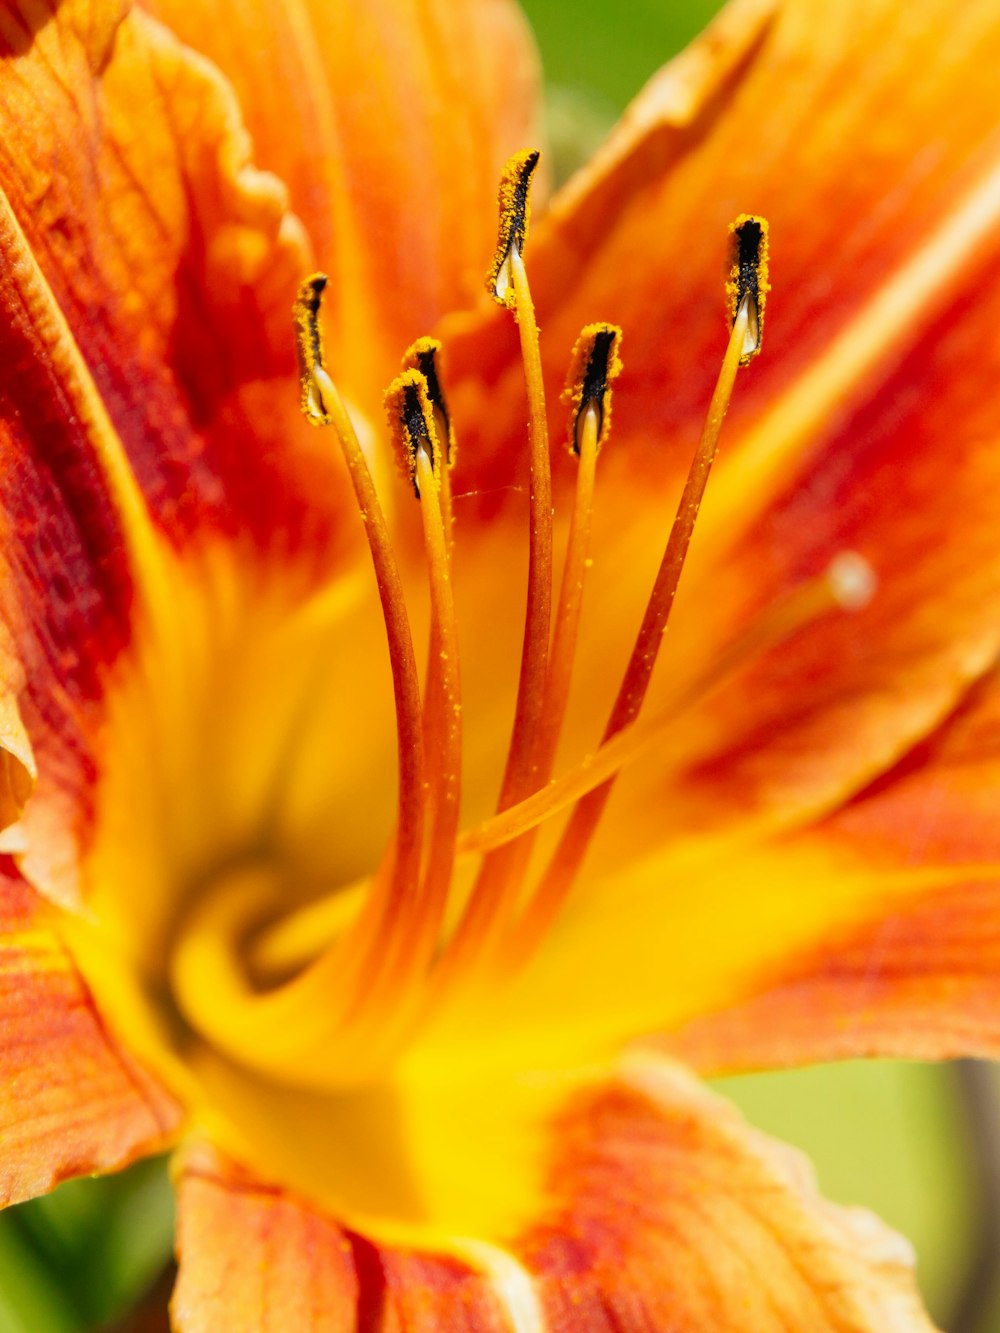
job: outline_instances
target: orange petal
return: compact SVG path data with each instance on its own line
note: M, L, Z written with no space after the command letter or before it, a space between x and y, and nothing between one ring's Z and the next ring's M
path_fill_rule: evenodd
M891 1329L909 1333L932 1329L914 1289L910 1247L864 1210L835 1207L819 1197L808 1164L797 1153L749 1128L736 1111L676 1067L639 1057L624 1061L618 1080L580 1096L557 1128L550 1187L558 1209L515 1249L537 1281L545 1328L628 1333L675 1327L765 1333L807 1328L813 1333Z
M732 1007L701 1017L664 1039L661 1045L709 1075L841 1059L874 1056L929 1060L969 1055L1000 1059L1000 875L963 878L943 888L920 893L911 905L887 918L871 921L849 932L835 932L819 946L758 981L752 995Z
M991 497L1000 482L991 397L1000 366L992 331L1000 314L1000 287L984 290L978 305L940 321L870 402L858 398L830 432L818 439L811 467L780 493L741 541L721 545L691 569L680 593L664 676L691 668L700 654L711 663L735 632L768 612L787 588L820 574L837 551L861 551L877 575L876 593L864 611L829 613L745 669L727 689L677 723L666 755L636 778L621 801L625 819L655 808L655 837L762 814L797 820L842 801L892 765L951 712L1000 651L1000 551ZM1000 820L994 826L995 854L1000 854ZM715 512L706 501L706 523Z
M930 1332L913 1286L909 1247L865 1212L832 1207L817 1195L808 1169L797 1155L749 1129L734 1110L674 1066L642 1056L625 1060L615 1074L577 1094L549 1126L548 1172L535 1223L502 1248L469 1237L437 1238L436 1250L352 1233L281 1191L264 1187L204 1149L190 1157L181 1177L179 1227L180 1276L172 1310L180 1333L218 1328L332 1330L346 1328L538 1333L570 1328L588 1333L642 1333L651 1328L683 1327L775 1333L788 1329Z
M10 217L3 230L3 268L30 269L32 255L52 306L59 311L160 522L177 537L208 524L273 541L276 529L295 545L328 532L333 469L323 458L329 452L299 420L289 311L298 282L312 261L301 225L288 209L286 189L276 178L257 169L233 92L220 75L147 16L115 0L68 0L44 20L10 6L0 26L0 128L5 146L0 185ZM8 376L4 420L30 407L34 427L46 427L18 469L41 474L34 486L51 489L50 473L78 497L76 523L94 545L103 517L87 459L78 456L62 393L38 371L29 389ZM37 325L37 309L18 301L19 275L3 299L5 352L21 367L52 331ZM23 504L13 508L22 523L38 514Z
M13 874L7 863L0 881L0 1110L0 1203L11 1203L45 1192L69 1176L116 1169L144 1154L161 1150L171 1138L181 1117L178 1106L110 1039L89 995L34 892Z
M512 152L537 138L538 63L524 20L510 0L407 0L403 3L329 4L322 1L218 0L193 6L181 0L148 0L147 7L166 21L182 39L217 63L236 88L258 148L260 164L278 173L290 186L293 205L306 222L321 265L331 274L328 301L331 372L378 422L382 389L396 373L402 351L445 313L479 295L495 229L496 183L501 165Z
M997 847L1000 799L1000 678L994 673L932 738L802 841L820 842L846 874L866 875L870 883L868 908L795 954L761 969L741 1002L694 1020L667 1041L671 1047L702 1069L717 1071L864 1055L886 1055L924 1059L966 1055L1000 1056L1000 858Z
M1000 32L990 0L973 0L957 18L947 0L920 0L903 14L893 0L850 0L832 17L818 0L735 0L702 36L649 83L595 159L556 196L548 217L537 219L527 260L545 344L550 403L556 404L569 351L582 324L601 317L624 327L626 368L616 399L615 435L622 466L639 482L669 479L693 448L726 337L723 279L728 224L745 209L771 221L773 295L764 350L739 392L728 443L768 414L776 428L769 462L801 462L812 441L797 432L830 414L821 394L804 404L787 396L822 363L834 340L849 328L882 337L856 342L856 360L839 365L847 378L827 383L836 406L845 388L873 388L955 290L949 280L991 249L989 207L974 231L899 305L896 327L872 326L873 300L946 222L966 193L996 166L991 80ZM480 425L483 452L464 459L465 468L490 467L485 483L503 481L503 459L520 428L514 333L495 311L453 350L452 371L469 373L468 393L490 404Z
M740 828L673 842L643 858L628 834L626 799L604 832L604 863L582 877L544 947L522 972L506 979L501 995L484 994L448 1018L453 1027L425 1033L426 1055L445 1068L482 1029L493 1032L489 1055L498 1064L531 1058L550 1063L646 1032L663 1032L665 1045L705 1072L868 1054L932 1057L996 1053L1000 1044L998 893L1000 889L1000 677L994 671L935 734L842 807L797 831L749 836ZM677 819L677 810L656 806L664 823ZM685 793L679 786L675 799L683 814Z
M179 1183L178 1254L181 1268L172 1304L173 1326L181 1333L212 1333L223 1328L258 1333L336 1333L349 1327L374 1331L403 1328L416 1333L510 1333L497 1296L467 1262L379 1245L348 1230L282 1191L257 1183L208 1149L188 1153Z
M727 223L744 208L770 218L773 286L763 353L743 374L678 597L659 684L709 671L725 645L797 581L819 573L846 546L862 551L880 579L879 594L862 617L828 616L687 722L618 807L652 814L644 829L608 823L607 854L753 811L799 816L845 798L937 724L996 653L1000 639L1000 550L989 500L998 486L994 390L1000 367L994 330L1000 317L1000 170L991 87L1000 34L994 6L977 0L956 16L945 0L926 0L914 7L852 0L833 17L814 0L791 0L776 11L764 0L743 0L727 9L714 29L652 82L590 172L568 187L536 230L528 257L546 349L550 403L580 324L599 317L620 323L626 333L612 439L602 454L578 681L585 719L609 706L607 643L631 640L671 516L679 470L690 458L725 339L721 277ZM449 348L458 383L451 399L463 439L455 487L484 493L464 508L518 504L511 482L523 405L511 330L486 316Z
M0 482L0 527L5 563L0 602L24 676L23 717L43 776L28 815L46 863L45 889L70 897L71 831L86 830L93 796L98 709L109 668L132 634L145 573L124 550L137 521L111 475L117 471L138 512L150 508L153 524L190 552L195 531L203 543L221 534L303 555L303 585L344 545L340 475L328 445L299 418L289 309L309 253L279 181L254 169L233 94L220 77L147 16L104 0L68 0L41 23L10 9L0 21L0 128L5 146L0 175L0 354L7 369L0 406L0 438L6 462Z

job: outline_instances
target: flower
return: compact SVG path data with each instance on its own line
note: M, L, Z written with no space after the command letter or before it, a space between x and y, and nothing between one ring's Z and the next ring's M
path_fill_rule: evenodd
M755 1133L689 1073L859 1053L933 1056L997 1051L995 756L1000 575L992 498L998 166L991 74L1000 28L988 4L740 0L646 89L595 161L532 224L526 261L544 338L538 379L529 307L506 231L492 278L520 317L476 301L501 164L532 141L534 65L518 16L500 0L348 5L65 0L57 7L8 7L0 34L3 555L2 1181L11 1200L180 1142L178 1329L553 1328L925 1329L903 1245L867 1216L823 1204L797 1159ZM622 770L576 874L564 845L542 907L525 868L529 839L499 845L475 887L515 710L525 574L532 580L525 684L504 803L526 819L554 709L570 705L554 784L535 803L579 796L643 611L726 345L721 275L728 223L770 219L776 278L764 350L741 378L646 708L612 753ZM522 337L536 461L544 456L539 382L552 414L573 346L584 369L625 330L612 429L597 466L584 605L570 688L543 693L546 494L540 465L527 482ZM579 461L552 451L559 551L573 488L607 407L573 379ZM403 608L431 603L425 717ZM411 348L388 405L416 475L393 478L380 400ZM296 291L307 408L328 430L301 420L289 312ZM444 345L443 403L420 375L435 327ZM454 552L447 538L446 412L455 425ZM849 614L844 569L878 593ZM549 818L533 839L543 865L560 830ZM504 199L516 197L531 157L515 156ZM464 834L453 866L460 777ZM419 819L430 808L426 870Z

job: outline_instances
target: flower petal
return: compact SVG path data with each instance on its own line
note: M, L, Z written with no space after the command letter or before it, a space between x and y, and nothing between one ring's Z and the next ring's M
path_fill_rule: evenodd
M0 833L19 818L34 787L37 776L37 768L33 751L22 718L19 701L24 687L23 671L9 640L9 632L0 630Z
M336 1333L347 1328L374 1330L404 1327L414 1333L508 1333L509 1326L496 1295L467 1262L378 1245L346 1229L282 1191L259 1184L206 1148L187 1155L180 1177L178 1235L179 1277L172 1304L173 1326L181 1333L210 1333L223 1327L236 1333Z
M52 920L32 890L6 864L0 882L0 1127L0 1203L11 1203L45 1192L69 1176L120 1168L136 1157L163 1149L172 1136L181 1117L178 1106L109 1036L90 996L53 929Z
M180 1333L224 1327L255 1333L292 1326L311 1331L346 1327L466 1330L470 1333L544 1333L570 1327L592 1333L642 1333L650 1328L691 1327L758 1333L804 1327L819 1333L926 1333L931 1328L914 1293L910 1248L865 1212L833 1207L818 1197L808 1169L797 1155L749 1129L734 1110L675 1066L645 1057L631 1057L606 1079L593 1078L547 1123L545 1182L533 1205L534 1222L504 1244L428 1234L428 1244L359 1236L278 1190L266 1188L204 1150L188 1161L180 1185L180 1276L172 1310Z
M695 681L712 669L724 647L798 581L816 575L846 546L862 551L881 580L879 595L858 622L827 616L680 729L628 806L654 813L649 842L703 822L732 823L735 812L814 809L856 789L939 721L993 657L1000 637L1000 550L987 497L996 492L995 411L1000 175L995 116L971 109L991 105L992 55L1000 51L1000 25L989 3L966 5L958 21L944 0L909 7L853 0L831 21L813 0L792 0L778 9L750 0L727 9L716 27L652 83L588 176L570 185L536 229L528 259L545 340L551 403L579 325L600 316L623 325L625 371L617 386L613 438L602 454L577 684L583 725L607 706L608 643L632 641L726 338L720 273L728 221L747 208L771 221L773 281L764 351L739 382L719 469L709 488L671 626L667 675ZM511 490L523 404L512 331L490 316L453 343L455 417L468 437L455 487L483 493L459 512L500 508L505 522L521 497ZM608 840L609 853L636 843L624 822Z
M975 689L943 727L840 809L797 831L717 832L636 857L625 836L616 869L610 850L601 869L582 879L533 962L506 980L501 998L478 992L463 1010L424 1034L423 1058L446 1066L479 1029L495 1033L487 1057L495 1061L581 1059L638 1033L663 1031L666 1047L705 1072L870 1054L924 1057L996 1053L1000 1048L998 938L1000 787L1000 675L995 672Z
M328 443L300 419L289 304L310 254L278 180L254 169L233 94L218 74L146 15L103 0L67 0L50 13L9 6L0 25L0 129L6 149L0 169L0 353L8 370L0 394L0 431L6 460L0 483L0 526L4 540L3 616L25 681L21 705L42 778L26 814L37 882L67 902L74 897L75 834L88 832L99 754L100 708L110 671L150 600L171 600L147 584L129 539L147 520L190 553L215 542L280 547L301 592L356 542L355 526L342 525L343 478Z
M321 264L330 274L328 318L331 372L376 421L381 420L381 392L397 371L402 351L449 310L466 304L480 291L495 228L496 184L501 165L511 153L537 136L538 63L524 19L510 0L421 0L369 4L220 0L193 6L181 0L149 0L148 6L186 42L216 62L237 89L263 166L278 173L289 185L294 207L306 222Z
M618 1080L583 1094L557 1127L550 1187L560 1206L516 1251L537 1279L547 1328L573 1327L593 1333L631 1333L652 1328L709 1328L754 1333L799 1328L836 1333L899 1333L932 1329L914 1289L910 1246L865 1211L832 1206L817 1194L809 1165L797 1153L749 1128L734 1109L674 1066L639 1058L624 1061Z
M858 917L822 934L806 949L760 969L741 1001L698 1017L667 1042L700 1069L736 1069L865 1055L928 1059L962 1055L1000 1056L1000 860L996 847L1000 807L1000 678L994 673L932 739L807 837L826 843L829 855L870 883L870 901Z
M113 0L68 0L50 12L8 5L0 35L0 130L6 147L0 177L5 202L4 267L16 270L34 265L84 362L158 520L176 536L210 525L273 539L277 528L293 547L328 527L332 478L324 447L299 419L290 309L296 286L312 260L300 224L288 210L286 190L276 178L253 167L251 147L232 90L215 70L147 16ZM53 467L61 397L57 386L34 412L49 416L45 452ZM60 483L73 474L85 490L93 464L76 458L68 442L57 472ZM3 317L24 341L26 324L38 314L7 295ZM11 378L5 385L5 418L23 409L29 393ZM36 448L26 466L40 466Z

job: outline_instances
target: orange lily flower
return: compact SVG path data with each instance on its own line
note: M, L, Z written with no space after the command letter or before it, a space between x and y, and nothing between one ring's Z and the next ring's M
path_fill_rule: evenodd
M529 37L506 0L381 0L364 6L264 0L64 0L56 7L19 0L0 11L3 580L0 1189L8 1202L178 1144L178 1330L367 1330L926 1330L905 1246L867 1215L823 1203L798 1159L751 1129L692 1074L851 1055L995 1054L999 1046L997 758L1000 571L994 500L1000 165L993 88L1000 22L988 1L735 0L703 37L651 82L590 168L523 219L537 80ZM761 215L769 220L774 281L764 351L743 371L763 288ZM735 378L722 455L691 541L700 496L688 490L657 576L686 473L703 482ZM500 169L512 153L493 287L511 311L482 296ZM744 212L728 324L721 286L728 226ZM303 405L289 317L296 294ZM398 478L388 438L411 452Z

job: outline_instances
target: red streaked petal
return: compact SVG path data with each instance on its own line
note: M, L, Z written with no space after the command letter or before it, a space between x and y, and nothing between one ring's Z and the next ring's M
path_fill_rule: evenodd
M861 394L816 442L816 456L738 541L713 544L716 529L705 530L706 544L682 583L660 683L718 657L739 628L764 617L786 589L820 574L837 551L857 550L870 562L877 580L874 596L864 611L829 613L747 667L731 684L677 722L667 751L623 786L622 823L609 838L608 851L628 835L630 845L641 843L642 812L656 811L643 830L650 841L756 816L779 816L789 823L841 802L893 764L952 712L976 678L989 669L1000 646L1000 553L992 497L1000 480L991 392L1000 368L991 331L1000 312L1000 289L973 304L967 289L958 305L898 367L874 399ZM1000 854L1000 821L994 825L995 851ZM712 522L711 496L705 506L706 523Z
M697 1019L662 1040L663 1047L708 1074L793 1066L814 1062L870 1056L928 1060L972 1055L1000 1059L1000 875L989 878L964 877L942 888L916 893L910 906L846 932L837 932L814 949L760 979L748 997L732 1007Z
M623 1061L618 1078L581 1095L568 1109L556 1131L551 1189L560 1202L556 1214L514 1249L537 1279L547 1327L580 1329L582 1333L634 1333L671 1328L729 1330L740 1333L781 1333L789 1328L832 1333L916 1333L932 1329L914 1289L910 1247L864 1210L835 1207L820 1197L804 1158L749 1127L729 1104L705 1089L678 1067L641 1058Z
M28 808L39 885L70 900L76 834L86 833L100 759L96 737L110 667L129 639L146 588L124 554L122 507L108 483L107 455L136 477L158 525L190 550L195 532L204 546L218 536L280 548L302 586L324 572L357 534L340 523L341 472L329 444L300 419L290 322L290 301L310 254L278 180L256 170L232 91L215 71L146 15L96 0L68 0L43 17L29 6L6 6L0 29L0 129L5 147L0 171L0 358L8 371L0 388L0 532L3 542L2 608L24 676L23 715L41 772L39 788Z
M868 556L880 581L878 595L862 617L827 617L681 727L630 794L617 799L626 821L607 828L607 855L683 834L695 824L732 824L735 812L796 814L842 800L934 726L990 661L1000 639L1000 553L990 499L996 489L995 410L1000 184L995 127L990 87L1000 31L992 5L973 2L959 17L941 0L910 8L853 0L832 19L811 0L735 4L697 45L655 79L592 170L554 202L551 218L537 226L527 258L543 329L552 409L566 356L580 325L599 316L623 325L625 370L616 387L614 429L598 477L593 546L576 681L582 755L610 703L608 644L631 642L672 515L680 470L690 459L724 344L721 281L728 221L747 208L770 218L774 283L763 353L742 376L684 574L656 686L708 672L726 645L794 583L818 573L846 545ZM512 332L490 315L452 346L455 415L470 441L459 458L456 491L474 491L464 510L521 504L511 482L524 410ZM652 816L634 838L627 817L636 810Z
M190 1155L181 1173L179 1231L180 1276L172 1310L179 1333L204 1333L219 1326L250 1333L284 1330L447 1330L451 1333L639 1333L676 1327L770 1333L805 1327L812 1333L930 1333L912 1282L910 1249L866 1212L833 1207L818 1196L808 1169L798 1155L750 1129L729 1105L703 1088L677 1066L639 1055L625 1059L606 1079L590 1078L548 1125L546 1185L535 1203L536 1221L503 1248L468 1237L440 1238L417 1250L347 1230L280 1190L264 1187L205 1148Z
M666 1041L700 1069L715 1071L866 1055L929 1059L963 1055L1000 1056L1000 857L997 846L1000 823L1000 677L994 672L934 735L864 792L800 840L823 847L845 874L863 875L871 885L869 907L792 955L762 969L739 1002L695 1019Z
M19 247L32 254L161 523L178 537L200 526L221 527L294 546L329 535L333 469L322 458L328 451L300 420L289 312L296 287L313 258L281 182L254 166L252 149L232 90L214 69L146 15L108 0L66 0L41 22L30 6L7 6L0 36L0 127L6 150L0 168L0 187L23 234ZM62 403L56 387L45 410L51 430L35 452L53 454L52 436ZM8 380L4 417L22 409L25 392ZM88 463L69 454L60 467L60 478L74 466L81 487L86 485ZM4 238L4 267L22 264L17 241ZM28 312L5 302L4 323L23 323Z
M995 161L992 72L1000 31L990 0L972 0L958 16L946 0L921 0L903 13L893 0L848 0L833 17L817 0L736 0L696 42L661 71L633 103L603 150L555 198L548 216L537 220L527 258L545 349L549 401L555 409L569 351L582 324L602 317L623 327L625 369L615 401L615 455L609 451L603 469L626 469L642 482L670 480L695 444L725 339L723 277L728 225L741 211L761 213L771 221L773 291L765 347L737 396L726 452L822 360L837 334L853 323ZM474 484L496 485L521 426L514 333L495 311L454 348L453 369L467 371L483 439L463 465ZM946 282L891 336L872 345L851 384L887 368L949 294ZM959 267L984 240L985 227L951 255Z
M397 371L402 351L447 311L468 304L480 293L496 226L496 184L501 165L512 152L537 138L539 70L531 38L518 8L507 0L374 0L363 5L317 0L217 0L192 6L184 0L148 0L147 7L166 21L182 39L217 63L235 87L258 148L260 165L277 172L290 186L293 205L307 224L320 264L332 276L327 299L331 372L376 421L381 421L381 392Z
M0 880L0 1119L0 1202L6 1204L44 1193L67 1177L120 1168L136 1157L163 1149L172 1137L181 1117L177 1105L109 1036L91 998L33 891L13 874L8 863Z
M344 1228L284 1192L259 1184L206 1148L187 1154L179 1179L178 1253L181 1268L172 1304L174 1327L181 1333L213 1333L222 1328L238 1333L335 1333L354 1327L367 1333L405 1328L410 1333L507 1333L510 1328L490 1287L467 1263L376 1244Z

